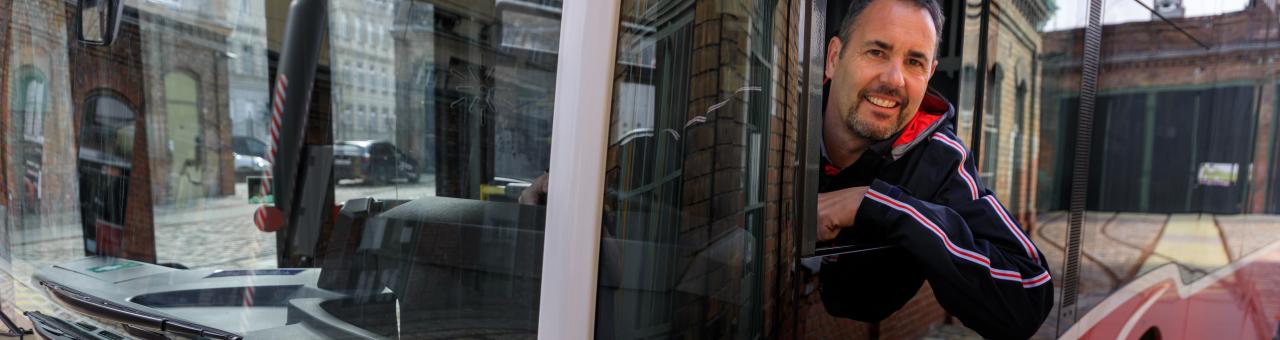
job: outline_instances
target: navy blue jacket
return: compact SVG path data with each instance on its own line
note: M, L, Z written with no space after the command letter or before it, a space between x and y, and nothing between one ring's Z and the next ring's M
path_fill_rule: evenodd
M1053 305L1053 287L1045 258L1010 214L977 177L974 158L956 136L952 120L954 109L945 99L931 92L926 96L919 111L902 131L887 140L873 144L852 166L836 170L824 157L820 193L856 186L870 186L858 210L854 226L842 230L836 241L895 245L889 249L842 255L825 260L821 269L821 295L829 314L865 321L880 321L903 306L927 279L940 305L965 325L987 338L1027 338L1034 334L1048 315Z

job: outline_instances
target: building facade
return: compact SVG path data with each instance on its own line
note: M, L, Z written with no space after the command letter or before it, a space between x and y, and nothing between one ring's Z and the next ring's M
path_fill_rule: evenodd
M330 65L332 72L332 98L335 115L334 124L335 141L360 140L392 140L396 130L397 80L394 39L392 29L395 17L393 0L362 0L358 1L335 1L331 3L333 16L329 18Z
M225 52L234 26L228 18L228 2L218 1L196 4L154 1L126 7L116 43L106 47L93 47L76 41L74 2L34 0L6 3L6 46L4 63L4 117L0 122L4 142L0 146L6 224L31 235L85 235L85 251L155 261L153 230L155 211L206 204L206 200L235 194L231 144L233 129L229 103L234 88L226 70L232 64ZM264 57L257 74L266 77L265 47L255 52ZM256 31L261 46L264 33ZM258 22L263 12L257 8Z
M1102 51L1101 78L1099 82L1098 116L1095 120L1094 158L1090 163L1090 177L1102 179L1090 183L1089 209L1108 211L1155 212L1275 213L1280 210L1280 194L1273 180L1277 167L1275 140L1276 90L1276 61L1280 59L1280 47L1265 43L1278 35L1270 3L1257 1L1241 11L1217 15L1108 25ZM1074 129L1074 109L1078 104L1079 62L1070 59L1080 56L1081 29L1052 32L1045 37L1045 72L1054 82L1044 84L1044 123L1040 129L1045 135L1039 167L1040 186L1046 189L1038 205L1046 211L1066 208L1067 176L1072 156L1061 153L1070 142L1061 137ZM1132 162L1104 161L1125 154ZM1207 174L1222 169L1221 179Z

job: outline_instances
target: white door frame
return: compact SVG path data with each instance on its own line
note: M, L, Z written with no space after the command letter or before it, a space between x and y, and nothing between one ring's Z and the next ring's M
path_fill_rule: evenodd
M590 339L594 337L594 326L598 263L600 245L605 162L611 110L614 70L620 6L619 1L597 0L563 0L553 118L549 176L538 323L538 336L542 339Z

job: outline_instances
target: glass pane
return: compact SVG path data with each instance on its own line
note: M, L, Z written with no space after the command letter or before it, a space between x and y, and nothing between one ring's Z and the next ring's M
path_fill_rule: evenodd
M789 35L781 18L788 15L785 1L743 0L714 3L687 1L623 1L606 172L605 209L595 332L598 338L760 338L766 333L763 315L766 279L763 251L767 229L769 242L776 242L781 202L780 185L784 130L794 131L794 120L784 127L784 112L794 112L794 106L784 107L787 90L787 51L783 46L797 35Z
M1035 57L1040 69L1040 76L1032 81L1011 83L1020 92L1022 87L1029 89L1029 95L1018 94L1019 106L1027 106L1031 115L1026 119L1022 113L1016 113L1026 128L1032 135L1028 140L1028 151L1022 157L1028 178L1016 177L1026 187L1017 191L1024 221L1029 224L1028 233L1045 256L1055 279L1055 307L1034 337L1042 339L1058 338L1075 320L1062 318L1062 291L1067 275L1064 270L1069 221L1067 210L1070 202L1072 168L1076 159L1077 128L1083 57L1079 49L1084 41L1082 31L1088 17L1088 4L1084 2L1044 2L1051 5L1045 24L1037 29L1036 36L1041 40L1041 48ZM1102 268L1095 263L1080 257L1077 290L1086 291L1098 286ZM1097 231L1099 223L1095 215L1086 214L1082 222L1083 238ZM1098 302L1095 298L1076 296L1072 310L1081 311ZM1098 140L1096 115L1093 142ZM1087 192L1088 199L1094 199L1094 192ZM1079 319L1080 313L1076 313L1074 319Z
M352 0L329 2L329 71L331 87L335 203L355 205L367 196L384 201L383 214L346 228L340 215L335 232L349 234L345 250L330 242L325 263L319 284L328 290L354 289L360 293L323 303L320 307L337 318L378 335L390 337L531 337L536 334L546 185L560 20L558 1L502 1L476 2Z
M67 301L91 301L100 308L122 308L167 320L171 338L176 324L259 339L533 337L536 333L551 126L559 32L560 0L494 0L487 2L384 0L334 0L310 32L328 32L311 89L307 126L273 122L273 100L278 68L297 60L281 60L284 35L291 2L244 0L209 1L125 0L117 39L108 46L79 43L75 1L15 0L0 4L0 169L0 274L0 308L26 328L33 326L23 311L38 311L105 338L128 336L124 324L158 331L158 324L116 319L92 308L71 308ZM310 175L295 195L319 199L300 204L290 220L265 208L273 198L259 194L277 170ZM275 169L272 163L278 129L305 129L304 162L296 169Z
M1280 232L1275 199L1276 90L1280 35L1274 2L1157 0L1149 2L1118 2L1107 5L1103 22L1101 75L1094 113L1086 222L1083 238L1077 324L1064 319L1059 327L1067 337L1128 338L1153 335L1170 338L1269 338L1277 333L1277 320L1267 314L1279 307L1275 293L1261 288L1276 281L1275 261ZM1079 20L1044 36L1050 53L1067 57L1044 65L1061 71L1061 86L1079 83ZM1057 213L1047 213L1041 234L1050 243L1063 245L1064 223ZM1041 172L1051 171L1057 179L1041 182L1050 186L1065 186L1070 164L1049 165L1042 154ZM1065 197L1041 195L1041 202L1049 209L1065 208ZM1055 99L1061 107L1077 105L1080 96L1068 92ZM1072 132L1076 123L1065 114L1062 127Z

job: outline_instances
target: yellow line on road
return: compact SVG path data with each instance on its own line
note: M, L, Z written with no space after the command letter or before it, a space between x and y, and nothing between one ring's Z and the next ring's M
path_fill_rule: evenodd
M1224 266L1230 262L1223 245L1219 231L1214 222L1212 214L1175 214L1170 217L1163 234L1157 242L1154 252L1143 265L1139 273L1144 273L1149 270L1172 261L1191 268L1207 271Z

